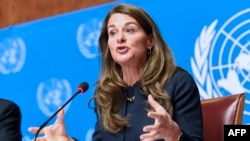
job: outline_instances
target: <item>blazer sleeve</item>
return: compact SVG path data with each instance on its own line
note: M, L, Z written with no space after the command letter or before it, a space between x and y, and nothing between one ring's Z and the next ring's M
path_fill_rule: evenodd
M13 102L8 100L2 99L0 99L0 106L1 104L0 113L0 141L20 141L22 140L21 127L21 112L19 106Z
M172 79L170 80L170 84L168 85L168 89L171 96L173 107L173 120L178 124L182 131L182 135L181 140L184 141L202 141L203 139L203 122L201 105L199 92L196 84L193 78L188 72L184 71L179 71L174 74L174 75Z

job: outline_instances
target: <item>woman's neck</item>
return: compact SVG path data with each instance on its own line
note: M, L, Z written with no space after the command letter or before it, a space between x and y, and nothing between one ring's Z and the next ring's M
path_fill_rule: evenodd
M131 86L135 84L140 78L141 74L143 70L143 68L139 68L127 67L122 67L123 76L123 80L127 83L128 86Z

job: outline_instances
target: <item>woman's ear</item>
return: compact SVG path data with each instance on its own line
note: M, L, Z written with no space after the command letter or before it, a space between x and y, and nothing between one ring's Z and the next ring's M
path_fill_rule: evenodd
M150 37L149 38L147 44L147 48L150 49L154 46L154 39L152 34L148 36Z

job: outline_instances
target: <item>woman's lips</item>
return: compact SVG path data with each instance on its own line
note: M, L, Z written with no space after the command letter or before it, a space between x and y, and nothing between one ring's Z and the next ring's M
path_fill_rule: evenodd
M116 51L119 53L124 53L128 51L130 49L128 47L124 46L120 46L116 48Z

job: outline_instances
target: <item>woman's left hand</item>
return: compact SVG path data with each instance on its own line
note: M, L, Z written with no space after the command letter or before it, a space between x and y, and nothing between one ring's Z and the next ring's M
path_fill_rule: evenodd
M181 133L181 131L179 127L175 121L173 121L171 117L165 109L158 103L153 99L152 95L149 95L148 97L148 101L150 105L155 111L149 111L147 115L148 115L148 117L156 119L153 125L150 125L144 126L143 130L145 133L140 136L140 139L143 141L151 141L159 139L163 139L166 141L177 141L178 139L178 137Z

